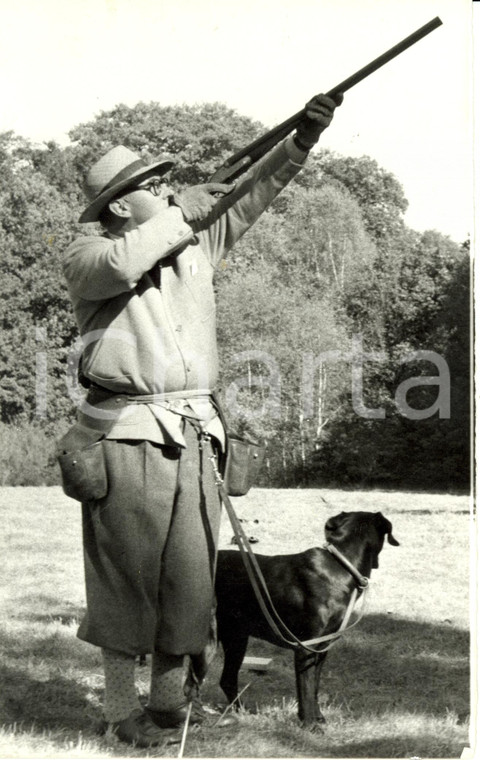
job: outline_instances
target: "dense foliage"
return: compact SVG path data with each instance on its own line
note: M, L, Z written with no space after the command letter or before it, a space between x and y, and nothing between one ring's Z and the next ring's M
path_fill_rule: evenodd
M468 243L460 246L434 230L421 234L407 228L402 217L408 204L399 181L367 156L356 160L323 150L311 155L307 166L222 263L216 277L220 352L222 357L221 390L231 426L265 438L269 444L264 485L366 484L437 488L465 488L469 485L470 375L470 263ZM81 185L87 168L101 154L120 142L148 158L169 151L179 157L171 179L176 186L205 181L225 157L260 134L263 127L219 104L173 107L142 103L133 108L122 105L72 129L70 146L62 148L54 143L38 146L10 132L0 135L0 225L1 263L0 412L4 430L36 429L51 438L73 418L74 406L67 392L66 371L77 334L61 270L62 254L71 239L86 230L76 222L83 204Z

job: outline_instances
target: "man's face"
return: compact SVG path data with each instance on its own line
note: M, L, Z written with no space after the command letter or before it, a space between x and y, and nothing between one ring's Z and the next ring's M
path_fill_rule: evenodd
M157 214L160 210L168 206L168 199L173 193L171 187L157 174L153 174L145 178L144 176L138 184L128 188L122 195L120 200L128 211L128 215L130 219L130 227L134 228L147 221Z

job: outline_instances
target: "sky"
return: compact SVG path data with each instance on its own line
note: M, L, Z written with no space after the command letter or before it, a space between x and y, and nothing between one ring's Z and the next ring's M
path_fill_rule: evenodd
M473 153L472 114L472 2L466 0L265 0L40 0L0 0L0 79L2 98L0 131L10 130L38 142L54 139L67 145L69 129L120 103L157 102L163 105L220 102L271 127L299 111L313 94L326 91L438 15L444 25L348 92L330 128L321 136L322 146L347 156L369 155L401 181L409 204L405 222L416 230L436 229L461 243L472 230L472 175Z

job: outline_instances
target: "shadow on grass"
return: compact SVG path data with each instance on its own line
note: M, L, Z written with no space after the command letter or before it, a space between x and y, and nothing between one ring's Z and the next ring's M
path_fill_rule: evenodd
M381 614L366 616L361 624L329 651L320 683L320 704L327 720L327 736L306 731L292 739L298 746L297 756L328 757L458 757L467 739L470 704L469 695L469 634L448 624L434 625ZM295 697L295 681L292 652L251 638L247 654L273 658L269 668L264 674L242 668L240 675L240 688L250 684L242 699L248 711L263 713L266 707L281 707ZM206 686L207 698L213 701L219 697L218 680L223 663L220 653L213 664ZM289 728L276 725L270 735L278 743L288 743Z
M355 714L364 709L382 712L386 708L408 712L442 716L448 711L456 713L462 721L469 714L469 633L447 624L437 625L401 619L388 615L379 614L366 617L350 638L346 637L338 649L333 648L327 659L327 677L324 683L327 693L334 689L339 702L348 704Z
M342 737L343 725L335 733L329 732L325 735L310 733L298 742L300 749L299 756L308 757L367 758L392 758L396 757L411 758L443 758L460 757L463 747L468 746L467 727L460 728L454 734L449 730L439 731L434 725L419 727L417 731L410 730L400 733L393 728L390 732L388 722L384 727L384 736L376 737L368 734L369 727L365 728L360 723L356 727L358 736L352 738L352 729L347 737ZM283 729L278 731L277 741L281 740ZM373 731L378 734L376 727Z
M462 724L469 717L469 635L447 624L439 625L399 619L389 615L369 615L328 654L320 686L320 703L328 723L327 736L294 729L293 733L276 721L266 726L263 718L252 725L252 751L271 742L286 749L288 755L322 757L396 757L401 756L448 757L459 755L460 736L467 734L461 727L454 728L457 717ZM93 735L101 715L100 700L103 687L98 651L75 638L72 631L65 635L59 622L69 616L68 609L52 607L44 620L55 625L50 635L41 635L39 626L35 634L25 629L24 639L0 630L0 642L4 655L1 669L0 723L20 726L40 736L46 730ZM248 653L273 658L269 669L263 674L241 670L240 686L252 682L244 697L247 710L263 712L267 706L281 707L295 698L295 681L292 652L252 639ZM223 660L220 653L214 660L202 693L205 702L215 704L222 700L218 682ZM149 668L142 673L148 679Z
M332 648L327 657L320 684L320 701L323 709L330 706L355 719L368 715L380 715L391 712L445 717L447 713L454 713L462 722L469 716L469 633L446 624L438 625L401 619L388 615L367 615L358 627ZM251 638L248 653L273 658L269 668L264 674L240 670L240 687L251 681L244 699L247 708L252 709L295 697L295 682L292 653ZM219 652L209 677L209 694L214 695L212 680L218 677L222 667L222 658Z
M29 619L31 626L0 629L0 649L1 655L0 676L0 724L6 727L15 725L23 731L31 731L37 735L49 730L74 731L96 731L101 715L98 707L103 686L99 650L88 646L75 637L71 624L78 616L60 605L44 615L31 614L18 616L21 621Z
M433 758L460 757L463 747L468 746L468 742L450 740L446 737L443 741L432 729L432 733L422 733L410 739L396 737L373 740L366 740L362 742L352 742L339 746L337 750L326 755L332 757L342 757L356 758L360 757L377 758L391 758L398 757L421 758L429 757Z
M48 678L36 677L31 673L3 665L0 668L0 677L2 684L2 696L0 700L0 722L5 726L15 725L27 731L32 731L37 734L42 734L45 730L90 731L99 722L99 714L89 698L93 690L88 687L59 674L51 674Z

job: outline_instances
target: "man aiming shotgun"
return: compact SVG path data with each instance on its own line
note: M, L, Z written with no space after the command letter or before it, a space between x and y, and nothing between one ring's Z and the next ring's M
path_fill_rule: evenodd
M285 132L248 146L247 153L227 167L231 174L214 175L212 182L174 193L165 178L175 159L164 154L149 164L124 146L113 147L91 167L84 186L88 202L79 221L101 223L104 234L79 237L66 251L64 269L78 327L84 341L82 369L88 396L76 423L59 444L65 492L82 502L87 612L79 628L78 637L101 648L105 673L104 722L121 740L144 747L165 743L166 731L178 729L186 719L208 726L208 716L191 688L186 688L186 670L201 656L209 640L215 565L221 504L209 458L224 452L228 442L214 393L218 372L213 274L217 264L302 168L310 151L330 123L343 98L342 89L313 97ZM152 654L151 686L146 708L139 703L134 678L137 655Z
M249 166L257 160L269 150L280 140L292 132L304 119L307 114L308 103L306 107L286 120L276 127L230 157L225 162L211 177L210 181L224 182L231 180L247 170ZM334 98L339 93L343 94L357 84L423 38L437 28L443 24L440 18L436 17L403 40L327 92L327 96Z

